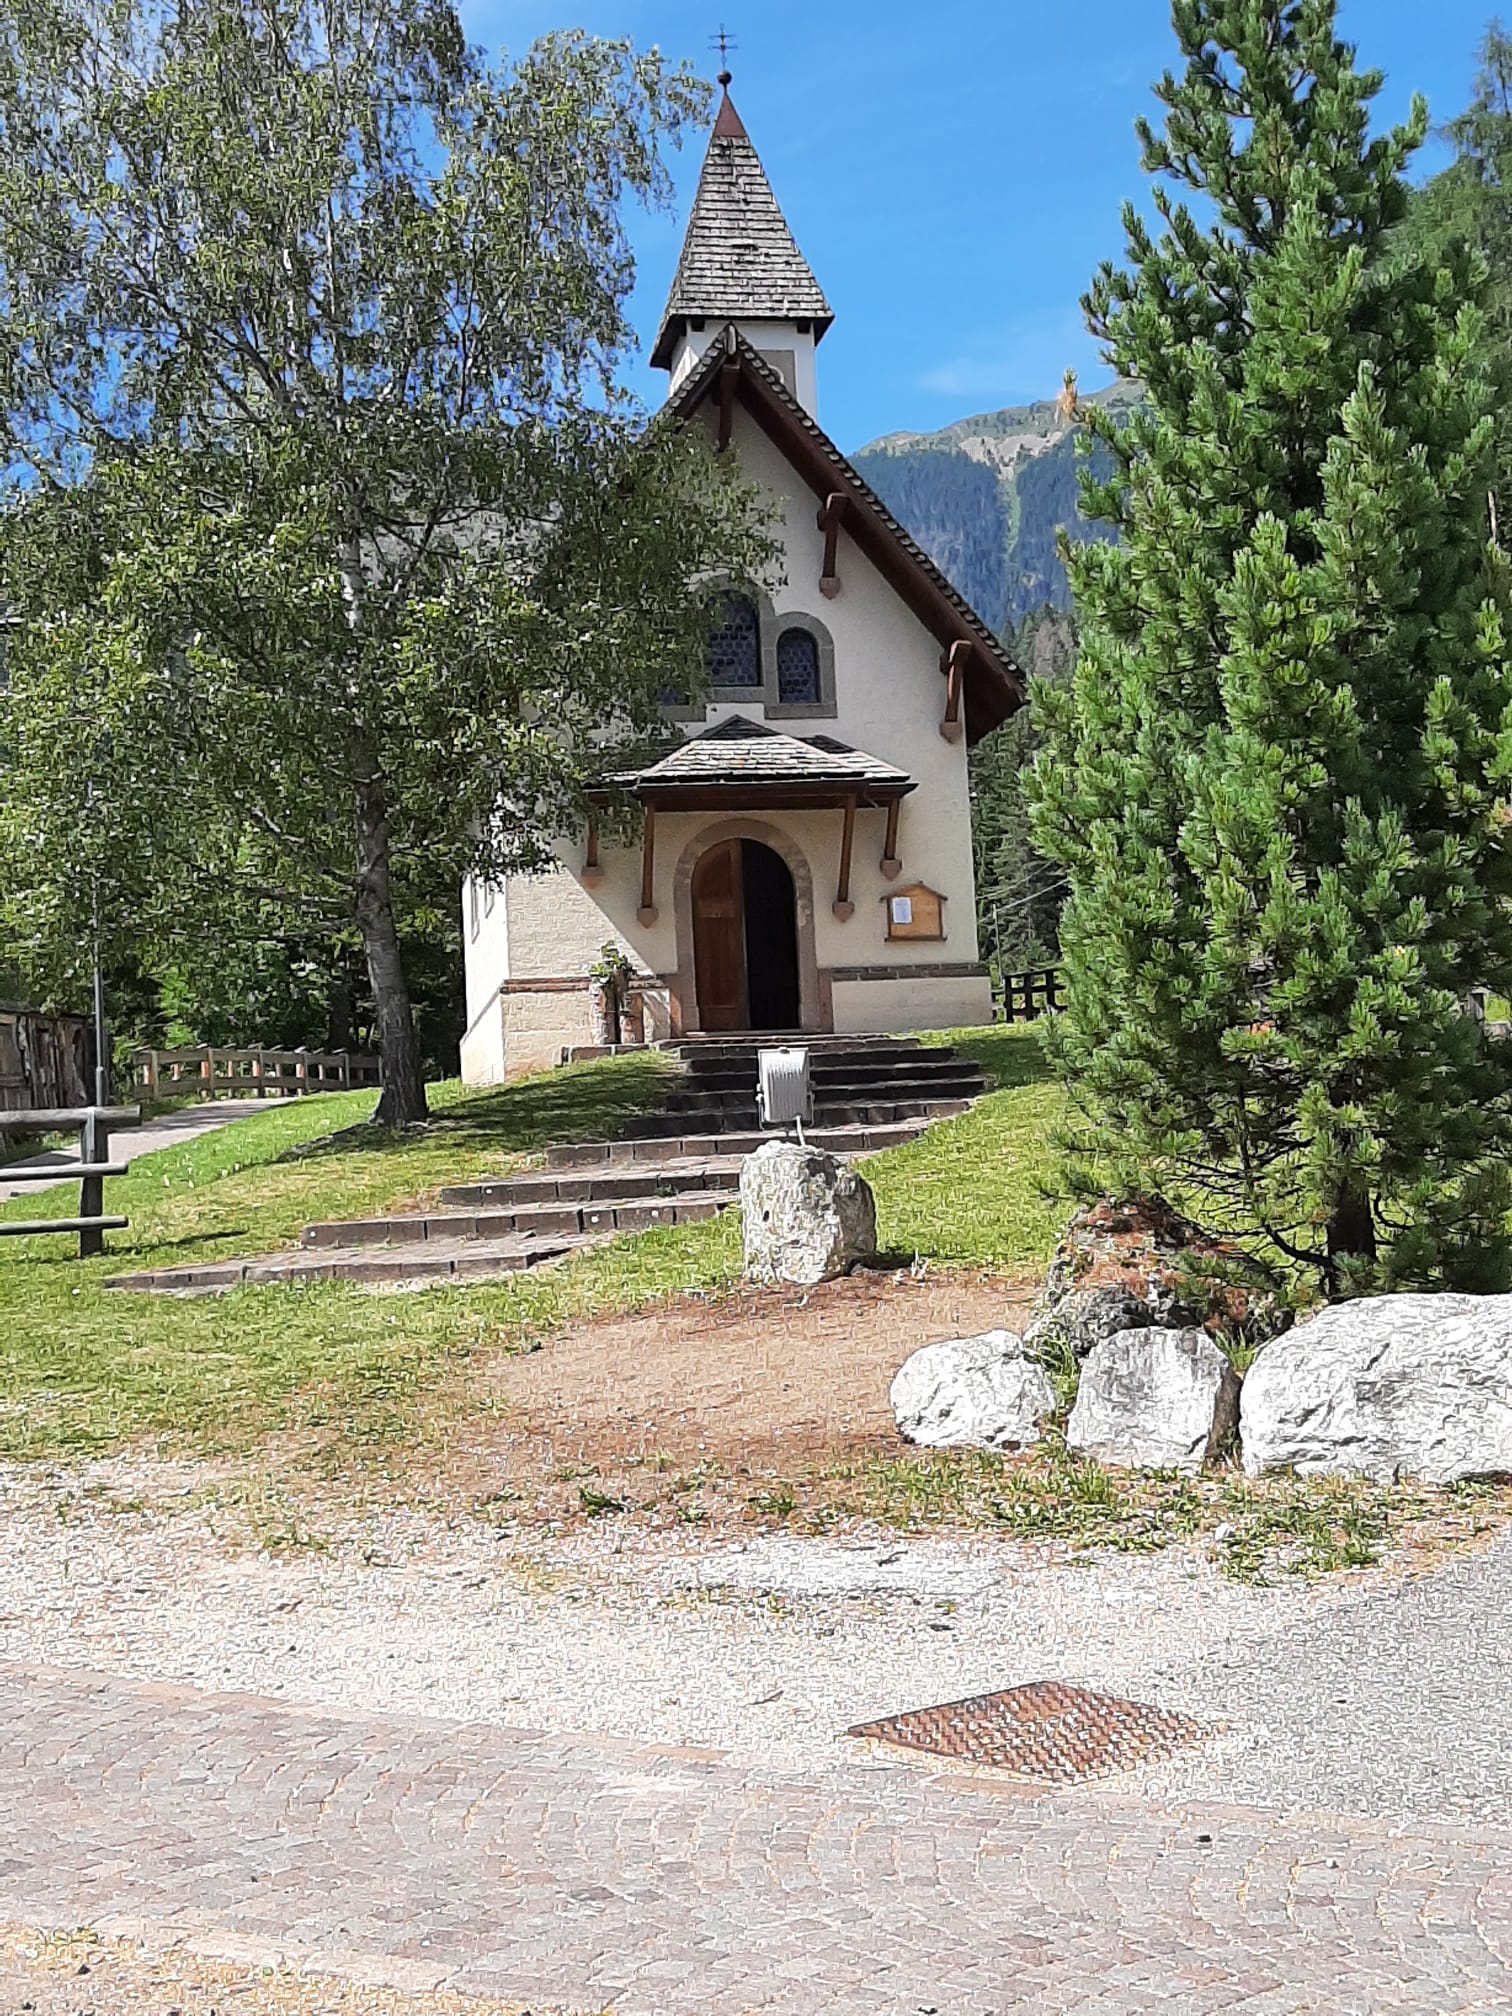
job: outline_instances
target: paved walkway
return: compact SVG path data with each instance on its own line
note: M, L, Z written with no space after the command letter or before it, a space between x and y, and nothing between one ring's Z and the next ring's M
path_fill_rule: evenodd
M138 1128L126 1128L110 1135L110 1159L129 1164L140 1156L175 1145L254 1114L289 1103L282 1099L219 1100L185 1108L159 1117ZM77 1147L40 1154L11 1166L29 1169L56 1168L59 1182L67 1180L70 1168L78 1165ZM0 1167L0 1203L20 1194L45 1194L45 1184L7 1182L4 1169Z
M1169 1812L1095 1789L1044 1797L880 1761L813 1775L738 1772L714 1753L412 1717L337 1717L263 1700L15 1665L0 1667L0 1919L119 1932L258 1962L280 1957L415 1988L433 1985L621 2016L978 2016L1024 2010L1098 2016L1231 2011L1257 2016L1505 2011L1512 1999L1512 1831L1417 1820L1406 1827L1207 1805Z

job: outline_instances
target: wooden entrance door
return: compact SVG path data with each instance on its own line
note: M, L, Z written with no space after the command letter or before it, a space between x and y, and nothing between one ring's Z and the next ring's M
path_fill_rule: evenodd
M691 885L695 978L700 1027L705 1031L744 1030L749 1024L741 841L734 839L711 847L696 864Z

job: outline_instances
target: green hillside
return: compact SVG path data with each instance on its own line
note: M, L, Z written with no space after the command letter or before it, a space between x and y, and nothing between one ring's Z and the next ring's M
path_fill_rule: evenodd
M1015 630L1024 617L1048 604L1063 610L1069 606L1069 586L1056 552L1057 533L1063 526L1077 542L1103 535L1079 515L1075 430L1067 425L1052 400L967 418L931 435L896 433L868 445L853 460L888 506L995 631ZM1138 397L1134 387L1119 384L1090 396L1091 402L1117 411L1129 408Z

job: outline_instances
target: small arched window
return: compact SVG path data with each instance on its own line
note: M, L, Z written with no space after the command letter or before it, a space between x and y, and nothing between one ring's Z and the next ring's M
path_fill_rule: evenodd
M746 596L732 593L722 597L707 646L707 677L710 688L756 689L761 685L759 618L755 604Z
M821 698L820 658L818 641L811 631L799 627L790 627L780 633L777 648L778 697L781 705L818 705Z

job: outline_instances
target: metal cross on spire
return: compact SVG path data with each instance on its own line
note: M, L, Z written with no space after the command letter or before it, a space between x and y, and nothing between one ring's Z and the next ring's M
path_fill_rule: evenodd
M710 39L710 48L718 52L721 66L717 81L722 87L727 89L732 80L728 59L731 51L738 48L738 44L721 23L718 33Z

